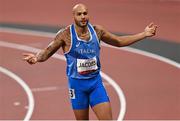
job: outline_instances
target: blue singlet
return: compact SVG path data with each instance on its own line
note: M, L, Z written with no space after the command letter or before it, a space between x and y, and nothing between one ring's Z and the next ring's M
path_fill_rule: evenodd
M88 29L90 34L90 38L88 41L80 39L77 34L75 28L76 27L72 24L70 27L71 39L71 46L68 53L66 51L65 55L67 63L67 73L69 84L69 93L73 109L87 109L90 104L91 108L97 104L105 102L109 102L109 98L108 97L105 89L102 83L102 80L100 74L100 59L99 61L100 49L99 40L94 29L92 25L88 23Z

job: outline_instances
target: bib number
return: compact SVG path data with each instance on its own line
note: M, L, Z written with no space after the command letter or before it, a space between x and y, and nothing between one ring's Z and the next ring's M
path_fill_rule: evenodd
M90 59L77 59L77 70L79 74L83 75L84 74L88 74L97 70L98 69L97 65L97 61L96 57L94 57Z
M69 95L70 99L75 99L75 90L73 89L69 89Z

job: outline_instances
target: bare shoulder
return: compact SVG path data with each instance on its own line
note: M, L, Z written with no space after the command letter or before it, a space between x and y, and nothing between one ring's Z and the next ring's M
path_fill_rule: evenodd
M100 25L96 24L98 25L93 25L94 29L99 29L100 30L104 29L102 25Z
M62 28L57 32L55 37L54 40L58 43L63 43L64 46L67 42L68 41L70 40L70 26L68 26L63 28Z
M62 43L62 48L64 52L67 52L69 49L71 45L71 36L70 29L70 25L68 26L63 28L59 30L57 34L56 35L56 39L57 37L58 41Z
M93 25L94 28L99 39L101 39L101 38L105 31L104 27L100 25Z
M97 31L104 31L105 30L103 26L99 25L93 25L93 26L96 32Z
M70 36L70 26L69 26L62 28L57 32L56 37L60 37L60 38L64 39L64 37Z

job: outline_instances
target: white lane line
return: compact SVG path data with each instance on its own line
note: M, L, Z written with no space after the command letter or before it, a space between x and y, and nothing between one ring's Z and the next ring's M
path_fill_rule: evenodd
M54 91L60 89L60 88L56 86L51 86L53 87L45 87L37 88L33 88L31 89L33 93L34 92L41 92L50 91Z
M125 115L126 109L126 102L125 97L122 90L121 89L115 82L116 81L111 78L106 74L102 72L101 73L102 77L108 82L110 83L113 88L114 88L118 95L120 102L120 109L119 107L120 111L118 117L117 121L118 119L118 121L122 121ZM8 42L0 41L0 46L5 47L16 49L20 50L27 51L35 53L39 51L41 50L33 47L30 47L25 45L17 44ZM57 59L65 61L65 57L62 55L56 54L55 53L52 57Z
M155 59L168 64L173 66L177 68L180 68L180 63L177 62L167 58L163 57L159 55L155 54L145 51L139 49L135 49L131 47L127 47L119 48L108 45L103 43L102 46L113 48L129 52L142 55L147 57ZM51 38L55 37L56 33L46 32L36 31L34 30L20 29L9 27L0 27L0 32L15 33L15 34L28 35L43 37L46 37Z
M35 104L33 95L30 89L26 83L22 79L12 72L0 66L0 72L1 72L6 75L13 79L19 83L25 91L28 97L29 109L27 112L25 117L23 121L29 121L32 115L34 108L34 106Z
M43 32L31 30L26 29L22 29L7 27L0 27L0 32L4 32L17 34L26 35L34 36L45 37L50 37L51 38L55 36L56 34L48 32Z

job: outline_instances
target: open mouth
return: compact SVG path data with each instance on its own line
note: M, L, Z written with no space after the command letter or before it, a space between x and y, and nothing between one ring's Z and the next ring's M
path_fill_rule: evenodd
M88 21L81 21L81 23L86 23Z
M88 21L86 20L81 20L82 23L86 23Z

